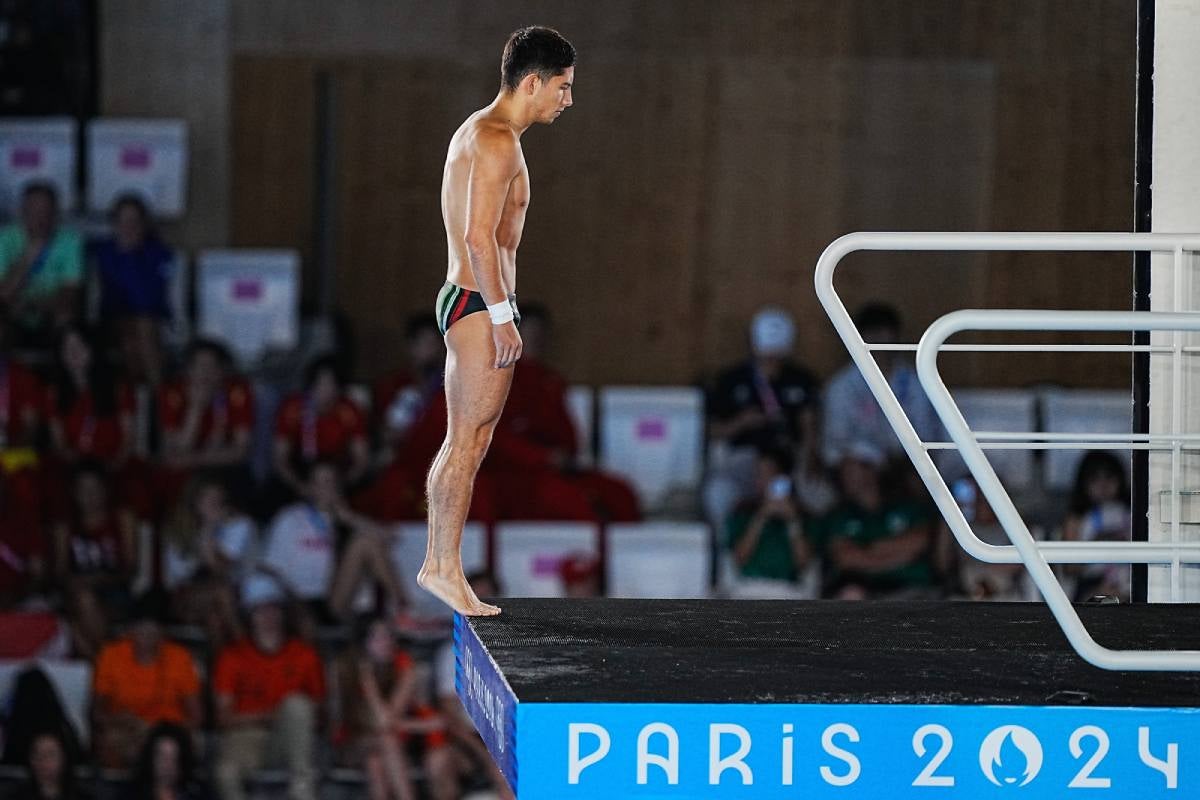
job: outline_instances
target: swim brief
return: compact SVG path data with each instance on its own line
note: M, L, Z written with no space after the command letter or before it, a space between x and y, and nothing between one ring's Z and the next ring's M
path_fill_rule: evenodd
M435 309L438 327L444 337L452 325L466 315L487 310L486 304L480 293L446 282L438 294ZM510 294L508 300L513 310L515 324L519 326L521 317L517 307L515 294Z

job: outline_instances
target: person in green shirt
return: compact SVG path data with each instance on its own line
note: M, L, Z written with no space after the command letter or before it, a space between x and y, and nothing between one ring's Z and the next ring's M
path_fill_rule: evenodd
M902 496L889 497L881 479L881 471L885 464L885 455L871 443L859 442L847 447L838 468L843 501L817 524L817 535L823 546L826 568L824 595L841 599L892 598L916 598L936 595L931 559L933 527L930 511L925 505Z
M77 312L83 275L83 251L81 238L77 232L60 227L58 199L55 189L48 183L29 183L23 190L19 221L0 229L0 304L7 308L16 324L18 342L31 345L48 344L55 332L72 320Z
M732 557L739 576L739 585L732 588L737 596L778 597L795 596L799 589L796 584L809 560L809 548L805 539L803 520L794 493L790 474L793 466L791 455L785 449L763 448L758 452L755 479L755 493L752 499L733 512L727 521L726 530Z

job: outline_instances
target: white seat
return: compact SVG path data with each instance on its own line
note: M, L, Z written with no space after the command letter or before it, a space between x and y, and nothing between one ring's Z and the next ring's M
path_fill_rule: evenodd
M710 595L713 551L710 530L705 523L651 522L612 524L607 528L607 594L612 597L627 598L704 598Z
M269 350L290 350L297 345L299 337L300 260L298 251L281 249L225 249L201 251L197 259L198 328L200 335L222 340L245 365L253 363Z
M606 387L600 390L600 456L603 467L627 478L636 489L644 508L659 508L673 491L697 491L701 480L703 436L703 392L696 387Z
M63 709L84 745L88 744L91 727L88 721L91 703L92 667L89 662L76 660L36 659L35 661L23 660L0 660L0 703L7 708L16 677L26 669L35 665L43 671L57 693Z
M591 467L595 462L594 425L595 403L594 389L587 385L575 385L568 388L566 398L567 409L575 427L579 448L578 460L581 466Z
M157 218L179 218L185 211L187 193L188 143L187 122L181 119L141 119L101 118L92 120L86 128L88 173L87 204L92 211L105 212L119 196L129 193L140 195Z
M1041 393L1043 432L1066 433L1110 433L1129 434L1132 429L1132 397L1127 391L1047 389ZM1048 489L1063 491L1070 490L1074 483L1076 470L1086 451L1080 450L1048 450L1044 462L1044 482ZM1113 447L1110 452L1121 459L1128 460L1131 451L1127 448Z
M427 536L427 524L420 522L398 523L394 528L395 536L391 552L393 563L414 615L426 618L445 617L449 619L453 612L438 599L421 588L416 579L425 558ZM468 575L486 570L488 561L486 528L482 523L468 522L464 527L461 547L464 573Z
M75 120L68 117L47 118L12 118L0 120L0 212L15 214L25 186L32 182L47 183L55 187L61 209L72 210L76 201L74 192L77 153Z
M584 522L550 522L500 522L495 529L495 552L497 577L504 595L518 597L561 597L564 593L559 571L562 561L568 556L582 554L594 557L599 557L599 532L596 524Z
M952 395L973 432L1034 432L1037 428L1037 395L1033 391L1017 389L955 389ZM989 461L1003 483L1011 490L1024 490L1033 482L1034 454L1031 450L984 450ZM952 478L967 474L966 466L956 451L947 451L945 460L940 463L943 473Z

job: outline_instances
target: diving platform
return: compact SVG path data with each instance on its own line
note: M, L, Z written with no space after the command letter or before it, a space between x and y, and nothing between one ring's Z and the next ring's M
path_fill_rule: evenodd
M559 800L823 798L906 800L910 798L1187 798L1200 796L1200 672L1117 672L1095 668L1079 658L1044 605L1033 603L503 599L501 617L455 619L458 695L519 800ZM1081 620L1101 645L1122 649L1200 649L1200 605L1080 605Z

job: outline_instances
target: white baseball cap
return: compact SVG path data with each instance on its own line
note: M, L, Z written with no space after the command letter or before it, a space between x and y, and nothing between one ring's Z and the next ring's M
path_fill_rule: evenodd
M755 354L765 356L784 355L790 352L793 346L795 337L795 325L790 315L779 307L765 307L757 312L751 323L751 345Z

